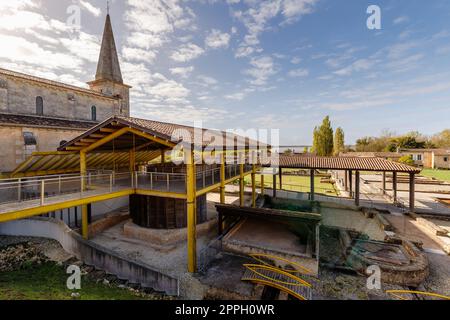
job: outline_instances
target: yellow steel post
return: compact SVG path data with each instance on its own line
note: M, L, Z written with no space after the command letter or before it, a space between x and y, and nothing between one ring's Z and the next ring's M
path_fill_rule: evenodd
M85 178L87 170L86 161L86 153L84 152L80 152L80 166L81 188L82 193L86 188L85 182ZM81 206L82 212L82 234L83 238L87 240L88 238L88 211L87 204L85 204Z
M261 186L260 191L261 189L261 195L264 196L265 191L265 187L264 174L262 174L261 177Z
M254 165L252 165L252 171L251 175L252 185L252 207L255 208L256 208L256 166Z
M241 163L240 166L240 179L239 183L240 187L239 188L239 192L240 206L243 207L245 203L244 202L244 168L244 164Z
M134 173L136 170L135 165L136 167L136 153L133 147L130 151L129 156L129 168L131 173Z
M165 149L161 149L161 164L165 164L166 160L166 159L165 155L166 151Z
M221 204L225 204L225 182L226 178L225 169L225 153L222 153L221 156L221 166L220 177L221 181L220 192L220 202Z
M189 150L189 154L185 155L186 169L186 174L187 206L187 236L188 258L188 272L193 273L197 272L197 259L196 236L196 176L195 171L194 155L193 150Z

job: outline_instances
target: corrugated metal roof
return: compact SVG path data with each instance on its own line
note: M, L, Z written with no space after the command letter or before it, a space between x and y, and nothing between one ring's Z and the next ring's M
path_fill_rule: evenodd
M385 171L408 172L412 172L419 173L421 170L417 168L400 163L374 157L304 157L293 155L280 155L278 160L272 162L272 166L278 166L284 168L318 169L329 170L342 170L375 171Z

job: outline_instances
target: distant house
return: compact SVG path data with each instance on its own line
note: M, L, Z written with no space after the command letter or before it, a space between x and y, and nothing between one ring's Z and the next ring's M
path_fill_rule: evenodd
M410 155L417 166L425 168L440 169L450 169L450 149L402 149L398 151L404 155Z
M395 152L348 152L344 153L340 153L339 157L373 157L385 159L385 160L398 161L403 155L399 153Z
M341 153L339 157L373 157L382 158L387 160L398 161L401 157L406 156L411 156L416 166L424 168L439 169L450 169L450 150L444 149L401 149L397 152L355 152Z

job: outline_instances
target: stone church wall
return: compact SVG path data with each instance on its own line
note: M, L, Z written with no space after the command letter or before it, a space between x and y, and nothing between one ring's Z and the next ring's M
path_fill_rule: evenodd
M41 96L43 99L43 104L44 116L51 117L79 120L92 120L91 115L91 107L96 105L97 115L97 121L102 121L114 115L119 113L121 101L118 99L106 98L77 91L26 80L20 78L0 76L0 112L4 112L18 114L36 114L36 97ZM5 99L7 102L5 106Z
M52 129L30 127L32 128L14 126L1 126L0 129L1 144L0 161L0 173L7 173L11 172L20 164L24 161L34 152L55 151L62 140L68 141L80 135L85 130L76 130ZM23 134L25 132L29 132L33 133L37 143L35 146L25 145Z

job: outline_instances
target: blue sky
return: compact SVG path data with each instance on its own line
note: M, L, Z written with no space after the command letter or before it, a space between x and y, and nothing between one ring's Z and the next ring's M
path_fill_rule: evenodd
M131 103L133 116L189 124L202 119L205 126L222 129L271 128L280 129L281 144L311 144L313 127L329 114L334 125L343 127L348 145L361 136L380 134L384 129L399 133L417 130L425 134L432 134L450 127L450 2L446 0L423 1L419 0L366 1L362 0L222 0L161 1L116 0L111 3L111 14L125 82L133 86ZM94 76L105 15L106 1L89 0L0 0L0 67L7 68L82 86ZM370 30L366 27L367 7L373 3L381 8L382 30ZM81 31L73 33L67 26L67 9L71 4L81 8Z

